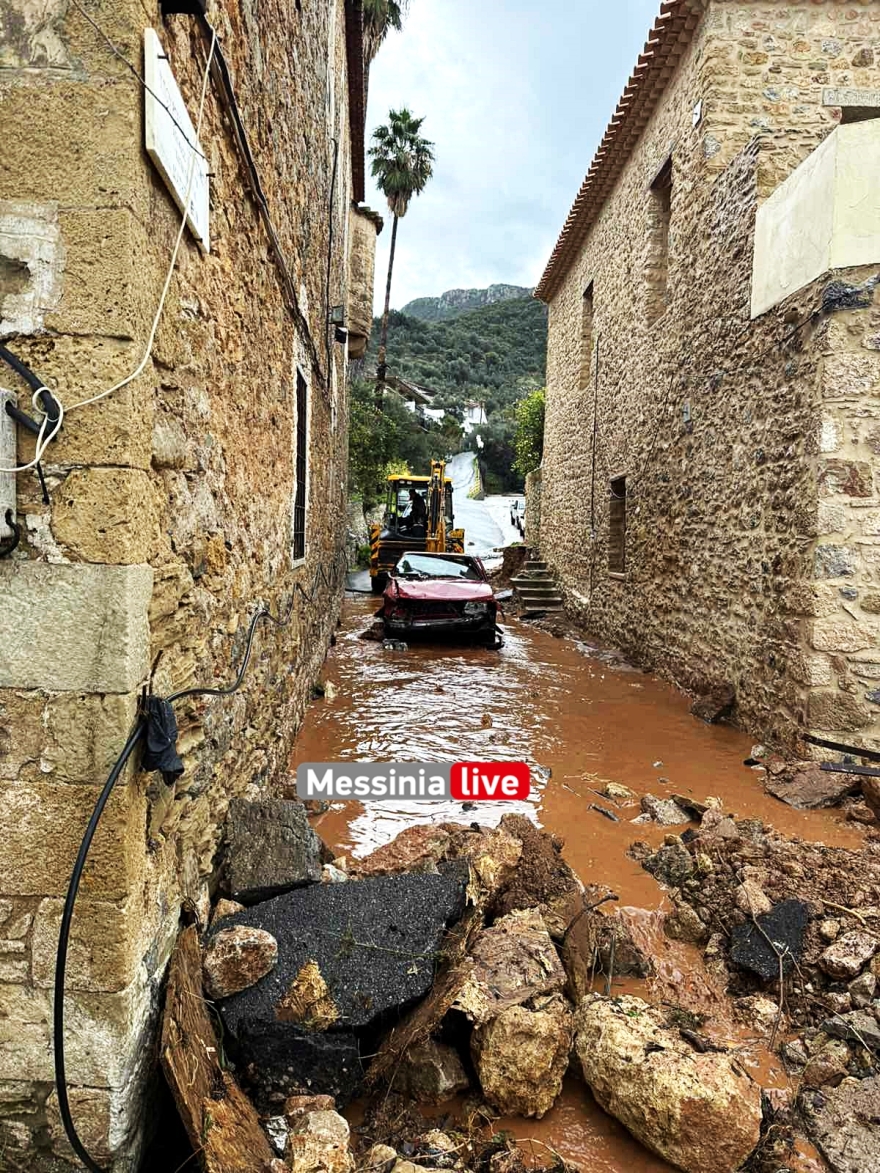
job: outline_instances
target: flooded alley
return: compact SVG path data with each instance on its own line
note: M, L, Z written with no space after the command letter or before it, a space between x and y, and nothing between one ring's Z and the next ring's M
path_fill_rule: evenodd
M730 1023L722 991L715 986L696 947L668 939L662 932L662 913L671 907L664 889L627 851L636 839L659 848L671 829L649 821L634 825L642 796L691 798L702 804L711 795L739 819L759 819L785 835L832 846L859 847L864 837L839 811L798 811L764 793L763 772L745 765L753 742L737 729L703 723L690 714L688 699L676 688L575 637L558 638L538 626L513 618L504 623L505 643L500 651L413 644L398 653L360 638L377 605L370 597L348 595L337 640L324 669L333 698L314 701L296 742L293 762L527 760L532 767L533 788L529 803L506 803L410 802L336 803L315 821L316 830L337 854L357 861L417 822L494 824L514 808L565 841L563 857L585 884L613 889L634 935L654 957L653 978L615 977L612 992L670 1001L720 1018L741 1039L743 1063L764 1086L787 1087L789 1078L756 1033ZM586 1169L610 1173L668 1169L598 1107L583 1083L570 1077L554 1107L541 1121L505 1120L502 1125L535 1142L535 1159L546 1159L545 1144ZM610 781L631 790L630 804L612 801L602 792Z

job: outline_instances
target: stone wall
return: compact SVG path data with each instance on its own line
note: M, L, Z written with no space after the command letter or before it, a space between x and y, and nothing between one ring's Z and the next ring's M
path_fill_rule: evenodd
M262 624L244 688L233 697L192 699L177 706L185 773L173 788L130 768L113 794L95 841L77 902L68 972L68 1070L75 1118L98 1157L133 1170L141 1143L158 997L182 904L198 908L215 867L225 812L232 796L268 787L285 770L291 744L338 615L344 566L347 430L346 353L327 328L329 307L368 297L348 270L349 213L354 192L345 28L360 3L253 4L232 2L208 7L233 78L243 121L289 276L287 287L252 195L216 77L209 86L201 138L211 170L211 252L204 256L187 232L150 361L136 381L97 403L71 411L45 459L48 504L33 474L17 477L21 546L0 568L0 819L4 843L0 894L0 1165L36 1172L70 1167L52 1090L51 989L60 910L74 858L95 798L131 727L142 685L162 694L197 684L224 685L235 675L251 617L260 606L291 619L284 629ZM172 251L180 214L144 150L143 92L137 80L81 11L63 1L0 0L0 120L3 126L3 166L0 170L0 336L70 407L131 373L141 359ZM144 27L156 29L195 123L207 45L193 17L161 17L156 0L85 0L84 10L139 72ZM306 556L293 557L296 372L305 380L309 400ZM30 408L26 386L4 369L1 380ZM30 460L34 443L19 432L19 459Z
M525 531L524 540L526 544L538 548L540 547L541 509L543 474L541 466L525 477Z
M541 551L556 574L570 611L596 633L695 691L729 680L737 690L739 722L764 736L791 744L798 725L829 732L855 729L871 745L880 737L880 709L836 650L818 656L814 646L818 607L829 607L838 618L855 571L821 550L827 544L853 547L870 539L861 521L876 503L869 429L880 404L878 356L861 345L876 332L878 298L870 291L850 310L823 298L831 277L813 283L752 323L749 306L756 207L832 130L841 114L820 104L823 84L878 84L874 50L880 25L880 4L769 3L758 0L711 0L624 171L550 304L547 416L543 468ZM826 472L822 457L824 404L838 403L851 431L861 419L857 450L842 429L839 476ZM608 569L612 479L626 477L625 567L621 573ZM672 157L671 221L666 255L658 258L657 210L652 185ZM592 286L591 354L583 355L584 293ZM667 307L655 321L657 272L665 261ZM826 540L832 504L849 537ZM874 580L873 555L861 545L859 559L865 585ZM863 631L848 654L865 659L868 622L860 616ZM827 560L836 577L814 583L814 568ZM855 285L872 275L861 270L842 275ZM848 469L852 455L862 464L854 481ZM813 699L818 683L830 700ZM855 704L860 715L840 720Z

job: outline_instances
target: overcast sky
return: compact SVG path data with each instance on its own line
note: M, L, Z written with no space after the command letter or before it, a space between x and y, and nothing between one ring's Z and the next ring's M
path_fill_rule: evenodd
M371 68L367 135L387 117L387 110L405 105L425 119L423 134L435 143L435 173L422 195L413 201L399 228L391 306L398 308L417 296L437 295L451 288L483 287L499 282L530 286L536 284L590 162L659 9L659 0L462 0L413 0L403 33L391 33ZM376 312L382 309L390 236L389 223L379 239L376 276ZM368 174L367 202L378 210L387 207Z

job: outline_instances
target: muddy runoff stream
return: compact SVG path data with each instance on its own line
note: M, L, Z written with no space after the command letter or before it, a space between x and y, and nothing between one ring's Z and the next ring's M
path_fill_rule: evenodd
M862 838L838 811L800 812L764 794L760 773L744 765L753 741L730 727L705 725L690 714L687 699L669 685L573 638L560 639L521 620L507 621L505 646L499 651L413 644L402 653L359 638L377 605L370 597L348 596L338 640L327 661L325 677L337 687L334 698L313 703L295 745L292 766L302 762L524 760L537 767L530 803L483 802L464 812L459 802L337 803L315 822L320 835L338 854L361 858L414 823L454 821L493 824L514 807L565 840L564 857L586 884L606 884L618 894L636 938L653 956L656 972L652 979L614 978L612 993L633 993L655 1002L667 1000L710 1015L742 1040L741 1061L762 1086L785 1086L788 1079L776 1060L750 1032L727 1021L725 998L713 985L697 949L664 937L661 914L668 906L662 887L625 852L637 838L659 846L670 829L655 824L631 825L639 805L618 808L597 793L609 780L625 785L638 795L716 797L738 818L759 818L787 835L832 846L858 847ZM672 1167L650 1154L597 1106L583 1083L570 1077L553 1109L541 1120L506 1119L495 1123L532 1142L536 1160L546 1160L548 1144L563 1157L597 1173L657 1172ZM617 823L590 807L594 803L617 814Z

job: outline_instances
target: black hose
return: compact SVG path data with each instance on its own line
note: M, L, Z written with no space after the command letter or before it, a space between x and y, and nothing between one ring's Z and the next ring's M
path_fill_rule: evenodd
M105 1173L86 1150L77 1133L71 1116L66 1079L64 1045L64 1011L65 979L70 930L76 897L89 850L101 816L112 791L127 762L145 731L144 717L139 716L117 761L112 769L97 801L82 841L71 876L65 901L61 923L54 981L53 1036L55 1083L61 1117L67 1137L77 1156L91 1173Z

